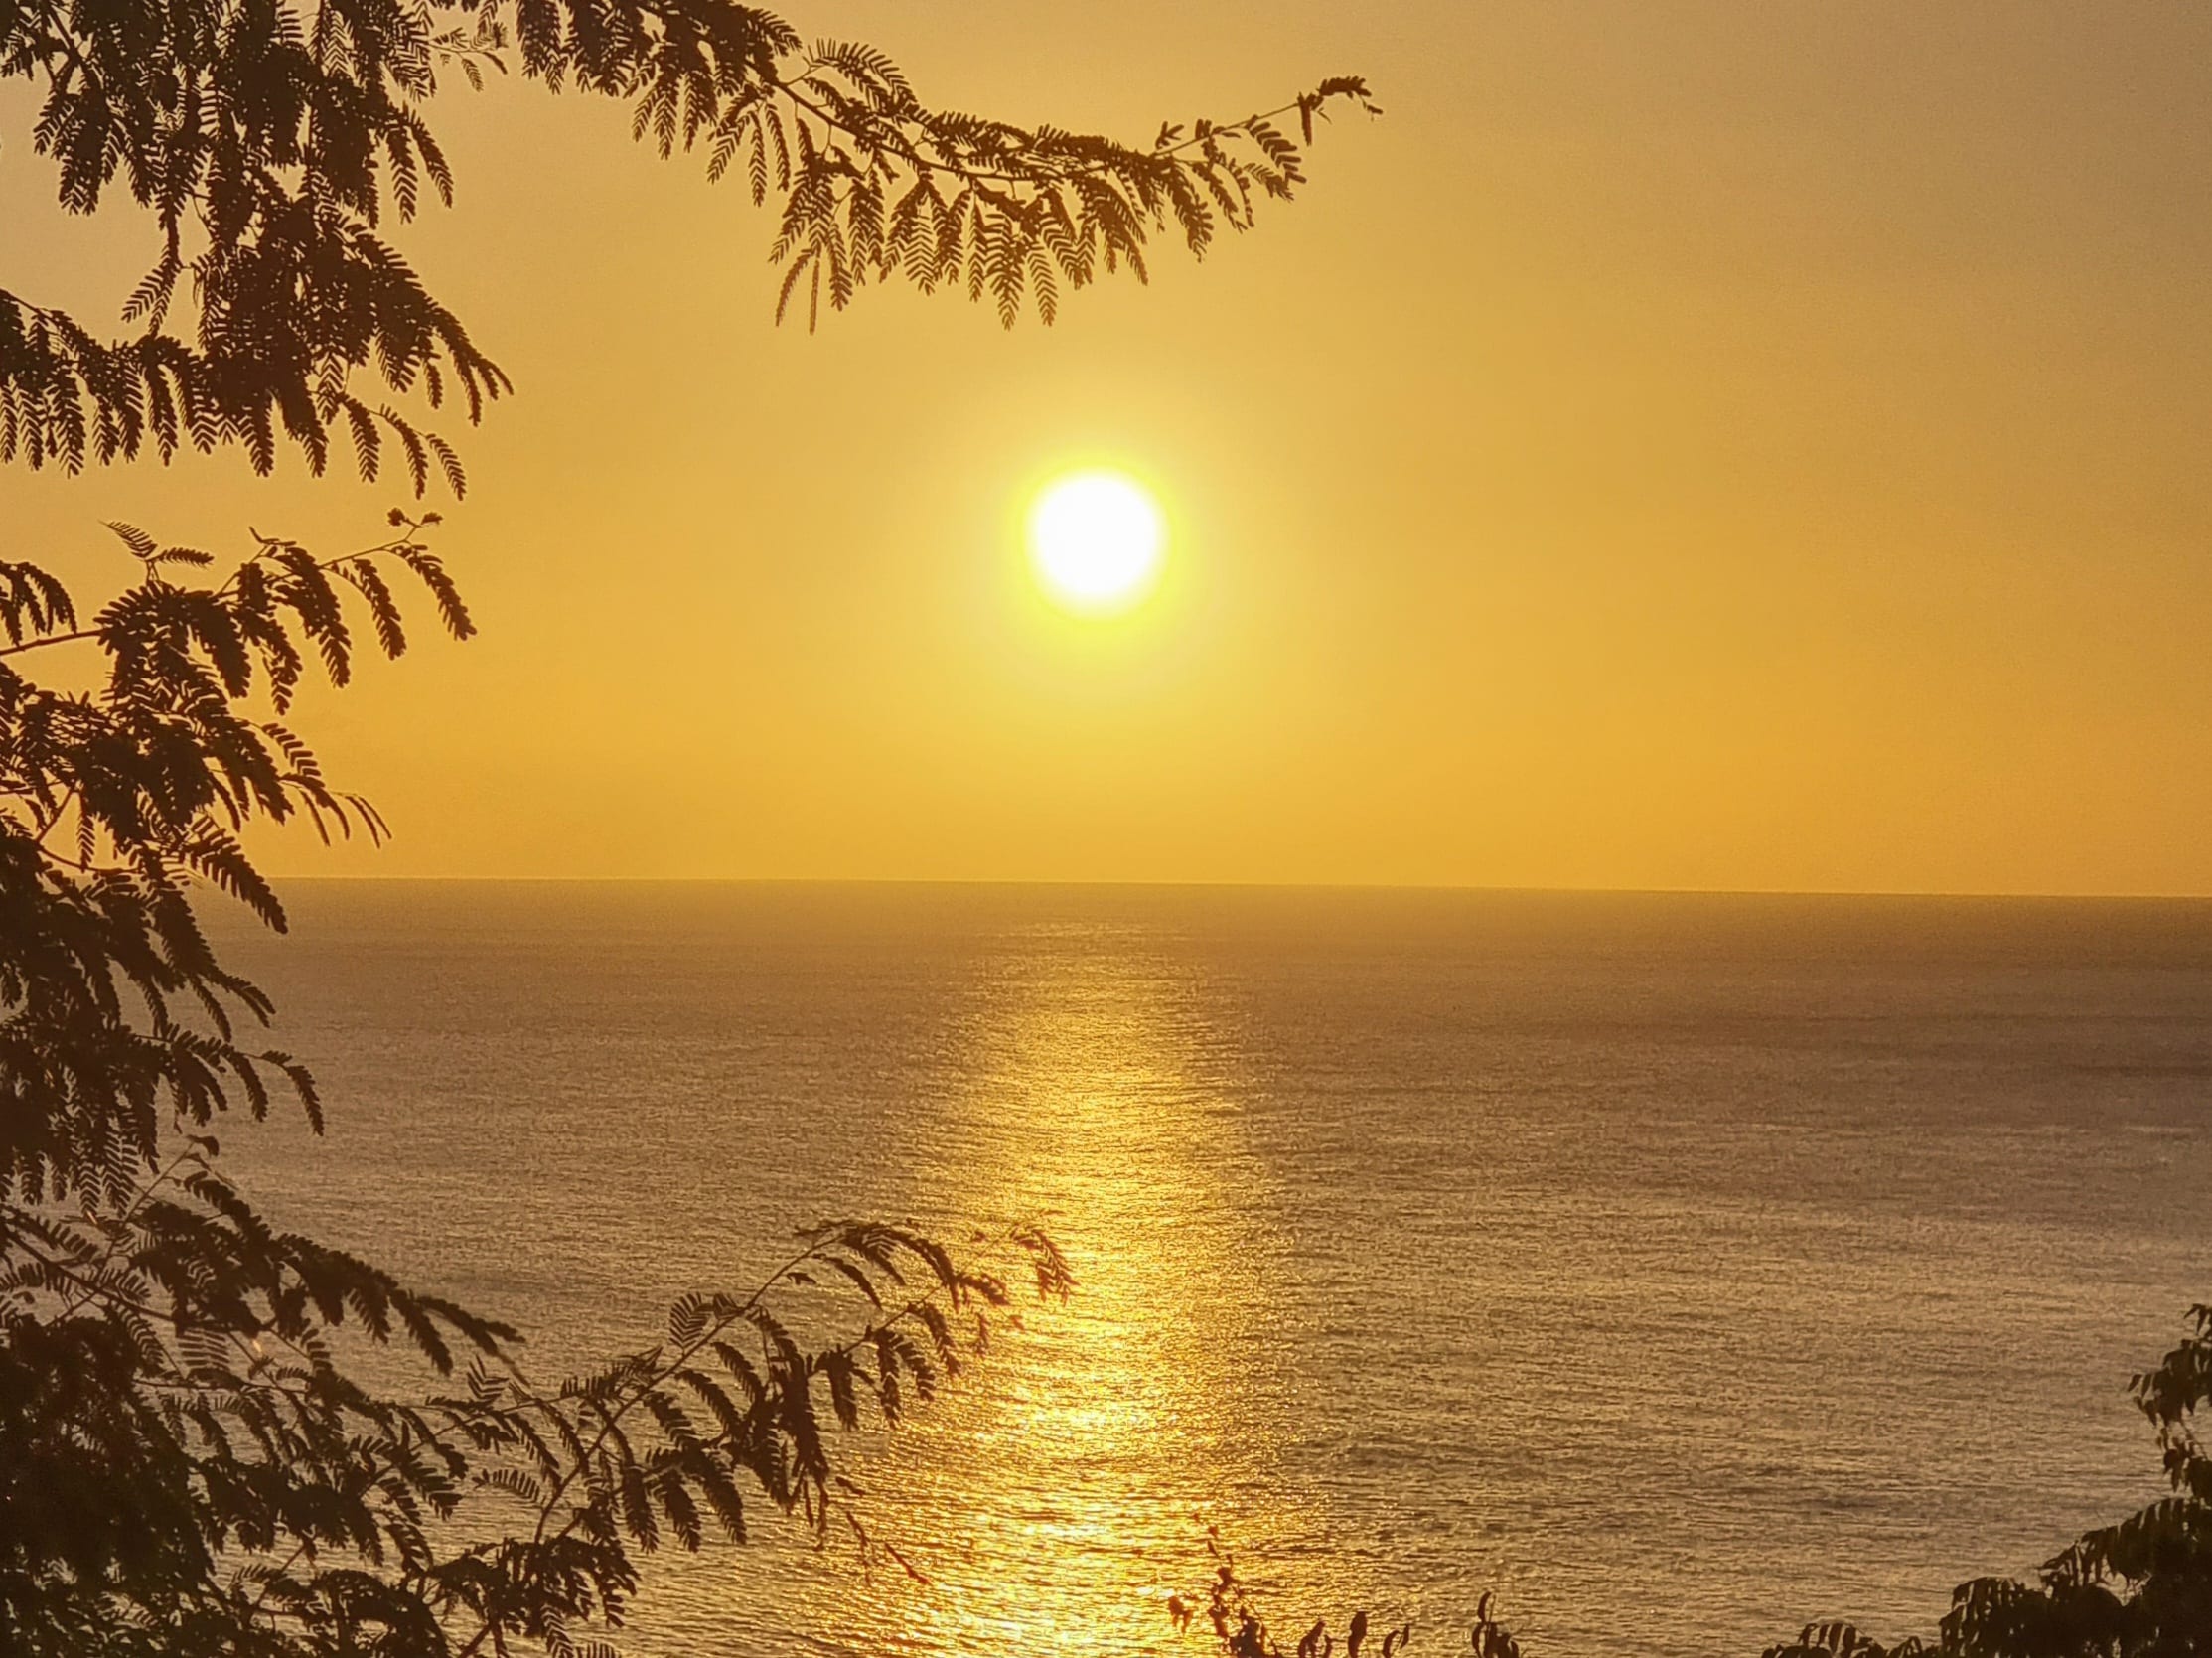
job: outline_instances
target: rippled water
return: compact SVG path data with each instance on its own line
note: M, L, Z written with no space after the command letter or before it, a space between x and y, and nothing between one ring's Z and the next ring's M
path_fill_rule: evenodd
M2185 1304L2212 1289L2212 906L1147 889L328 884L294 888L295 938L243 948L286 1008L279 1035L316 1064L335 1106L327 1141L282 1127L230 1138L249 1185L273 1207L532 1331L536 1368L654 1337L672 1293L754 1281L795 1225L840 1213L1041 1219L1066 1243L1083 1285L1069 1308L1034 1314L941 1405L866 1458L872 1522L931 1576L927 1586L793 1540L657 1567L625 1647L635 1654L1178 1652L1164 1598L1205 1581L1199 1516L1221 1525L1289 1626L1364 1602L1426 1630L1415 1651L1453 1652L1485 1587L1536 1655L1749 1653L1809 1616L1849 1613L1891 1633L1932 1621L1961 1577L2029 1568L2073 1533L2154 1493L2157 1466L2123 1383L2172 1342Z

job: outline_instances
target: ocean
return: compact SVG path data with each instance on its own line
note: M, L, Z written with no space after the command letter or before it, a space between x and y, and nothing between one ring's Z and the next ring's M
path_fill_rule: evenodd
M2212 904L1164 888L325 882L290 884L291 937L221 936L281 1005L275 1038L315 1066L331 1108L323 1140L288 1120L224 1130L225 1161L272 1212L526 1329L535 1373L657 1339L667 1300L687 1289L752 1286L803 1224L847 1214L909 1219L948 1233L1034 1220L1064 1244L1080 1282L1068 1305L1033 1306L935 1406L853 1444L867 1522L930 1580L774 1522L747 1548L656 1557L621 1647L640 1658L748 1654L1202 1654L1202 1634L1171 1629L1166 1597L1203 1591L1213 1525L1286 1640L1358 1606L1416 1627L1415 1654L1458 1652L1485 1590L1534 1658L1753 1654L1809 1619L1847 1616L1884 1637L1931 1627L1961 1579L2021 1571L2163 1490L2150 1433L2124 1393L2212 1287Z

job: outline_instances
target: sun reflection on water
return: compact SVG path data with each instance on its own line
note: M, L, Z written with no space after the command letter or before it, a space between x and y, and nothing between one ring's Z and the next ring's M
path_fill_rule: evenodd
M863 1459L869 1524L931 1578L927 1585L882 1563L862 1582L846 1550L761 1566L795 1569L797 1593L780 1598L820 1651L1037 1654L1191 1650L1170 1632L1165 1599L1205 1583L1204 1519L1232 1512L1243 1535L1285 1529L1279 1468L1285 1366L1267 1325L1265 1287L1282 1257L1267 1203L1222 1203L1206 1186L1227 1177L1257 1193L1265 1172L1240 1145L1234 1095L1238 1060L1173 965L1146 951L1137 935L1102 926L1084 950L1023 948L1019 936L965 1018L947 1067L929 1167L915 1173L917 1206L955 1191L966 1212L1040 1221L1069 1251L1080 1284L1069 1307L1031 1315L954 1390ZM713 1646L752 1610L719 1595L680 1620ZM680 1634L658 1616L656 1636Z

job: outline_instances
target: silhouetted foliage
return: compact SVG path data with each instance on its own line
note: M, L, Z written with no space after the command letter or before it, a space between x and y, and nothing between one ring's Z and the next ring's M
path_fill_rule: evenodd
M1351 1612L1340 1640L1325 1618L1316 1618L1287 1653L1274 1638L1245 1581L1239 1575L1234 1555L1221 1542L1218 1527L1207 1527L1206 1548L1216 1564L1214 1577L1205 1593L1205 1620L1225 1658L1335 1658L1341 1647L1344 1658L1396 1658L1409 1649L1415 1632L1409 1621L1394 1627L1374 1625L1364 1608ZM1492 1596L1486 1593L1478 1604L1471 1633L1471 1650L1476 1658L1522 1658L1519 1643L1492 1614ZM1199 1616L1191 1601L1173 1594L1166 1603L1171 1624L1179 1632L1189 1631Z
M236 441L267 471L281 434L320 472L341 429L365 478L396 442L418 494L436 468L460 491L461 463L446 440L355 383L359 372L476 419L510 381L384 236L389 222L411 220L427 191L450 204L455 180L427 115L442 82L505 72L633 103L635 135L662 153L703 151L711 178L738 171L754 203L778 204L773 258L785 268L776 310L846 306L865 283L902 277L923 289L961 288L1012 324L1026 302L1050 322L1063 290L1124 267L1142 280L1149 236L1172 227L1200 255L1223 228L1248 228L1260 199L1293 194L1316 119L1342 101L1374 109L1362 80L1335 76L1262 115L1165 125L1149 147L936 108L921 99L889 57L863 44L806 41L775 14L722 0L355 0L302 8L281 0L0 0L0 79L26 78L39 89L33 145L56 164L61 205L90 214L119 186L155 220L157 251L123 311L136 334L112 341L64 312L0 291L0 456L64 465Z
M1769 1647L1764 1658L2201 1658L2212 1653L2212 1463L2198 1432L2198 1412L2212 1402L2212 1304L2191 1309L2188 1334L2153 1370L2131 1378L2130 1393L2154 1428L2171 1495L2109 1527L2090 1532L2042 1566L2034 1584L2001 1578L1981 1578L1960 1585L1935 1637L1884 1645L1843 1621L1808 1625L1794 1642Z
M323 836L384 833L370 805L334 785L285 717L310 671L342 686L363 644L396 658L409 640L395 588L414 580L456 638L473 623L418 520L395 510L387 542L331 559L267 536L218 585L208 555L114 524L139 577L86 623L66 587L38 564L0 561L0 1643L41 1654L595 1653L636 1585L639 1553L750 1535L749 1504L867 1537L831 1447L836 1432L896 1422L982 1345L1009 1284L912 1228L854 1221L810 1230L762 1286L680 1300L661 1344L555 1383L520 1368L516 1332L267 1220L219 1169L219 1120L294 1101L319 1131L323 1105L299 1061L247 1038L273 1011L262 991L221 966L199 924L194 892L219 889L281 932L285 913L239 839L252 822L307 819ZM1334 104L1373 106L1361 81L1336 77L1264 115L1164 127L1150 148L929 107L880 52L802 37L773 14L720 0L0 0L0 79L32 83L35 151L55 163L62 207L93 214L119 189L151 217L157 248L112 340L63 311L0 290L0 459L66 467L237 443L264 472L287 439L319 473L342 436L366 478L397 447L417 495L435 473L464 489L455 450L364 382L477 419L510 381L383 235L454 182L427 113L444 76L505 73L633 102L635 134L668 157L680 146L778 208L779 317L805 292L810 324L874 279L964 289L1012 323L1026 301L1050 321L1062 290L1124 267L1142 279L1149 237L1173 226L1195 254L1301 182L1301 147ZM1019 1227L986 1247L1062 1297L1072 1278L1050 1239ZM434 1385L404 1398L366 1383L370 1348L417 1360ZM71 648L105 665L92 689L65 689L30 671Z
M2035 1583L1991 1576L1960 1584L1934 1638L1910 1637L1888 1646L1844 1620L1808 1623L1795 1640L1767 1647L1762 1658L2212 1658L2212 1461L2199 1432L2198 1412L2212 1405L2212 1304L2192 1307L2185 1337L2153 1370L2131 1378L2129 1392L2154 1429L2171 1494L2113 1526L2091 1531L2042 1566ZM1207 1546L1219 1564L1205 1599L1205 1617L1227 1658L1285 1658L1211 1527ZM1476 1658L1521 1658L1522 1647L1494 1617L1487 1593L1478 1606L1470 1643ZM1294 1658L1334 1658L1339 1643L1324 1621L1315 1621L1297 1642ZM1368 1614L1353 1613L1341 1647L1347 1658L1357 1658L1371 1646ZM1198 1616L1191 1601L1171 1595L1167 1612L1176 1630L1189 1630ZM1413 1634L1409 1623L1385 1634L1380 1649L1389 1658L1404 1652Z
M0 1626L18 1651L167 1655L510 1652L518 1641L563 1658L622 1616L641 1552L748 1537L748 1504L797 1515L820 1537L838 1520L870 1547L830 1446L834 1432L893 1422L956 1371L1011 1295L1006 1282L909 1228L850 1222L811 1229L758 1290L688 1296L671 1308L664 1342L556 1383L535 1381L518 1365L516 1332L265 1219L219 1170L214 1129L227 1112L262 1117L287 1096L320 1128L322 1107L305 1068L242 1037L271 1012L266 996L217 962L192 907L194 885L218 887L281 930L283 909L237 839L250 822L306 816L323 834L383 831L373 808L329 784L311 749L280 721L307 672L344 685L364 638L391 657L408 644L392 574L418 581L448 632L466 639L472 621L419 521L394 513L393 539L335 559L265 536L221 583L190 580L211 558L114 525L141 575L86 624L63 584L29 564L0 571ZM1067 1264L1043 1235L1019 1228L999 1241L1047 1296L1068 1292ZM400 1398L363 1381L364 1344L411 1352L434 1389ZM72 647L105 657L97 689L64 692L31 678L28 666ZM811 1339L792 1320L794 1298L836 1330Z

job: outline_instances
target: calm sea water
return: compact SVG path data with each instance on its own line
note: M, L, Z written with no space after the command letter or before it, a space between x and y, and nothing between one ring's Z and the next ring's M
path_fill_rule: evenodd
M1206 1581L1201 1525L1218 1523L1288 1628L1365 1603L1426 1631L1414 1651L1454 1652L1486 1587L1536 1655L1752 1653L1809 1617L1849 1614L1888 1634L1928 1625L1962 1577L2030 1568L2076 1532L2156 1494L2156 1459L2123 1384L2173 1343L2185 1305L2212 1292L2212 907L2181 904L1045 888L300 884L292 940L241 948L284 1004L279 1037L317 1065L334 1107L327 1140L282 1126L228 1136L247 1183L273 1207L530 1330L537 1369L654 1338L669 1295L754 1282L796 1225L832 1215L1041 1220L1066 1243L1083 1285L1069 1308L1039 1312L910 1430L863 1448L871 1521L931 1576L927 1586L794 1538L656 1567L625 1646L634 1654L1199 1652L1169 1629L1164 1598Z

